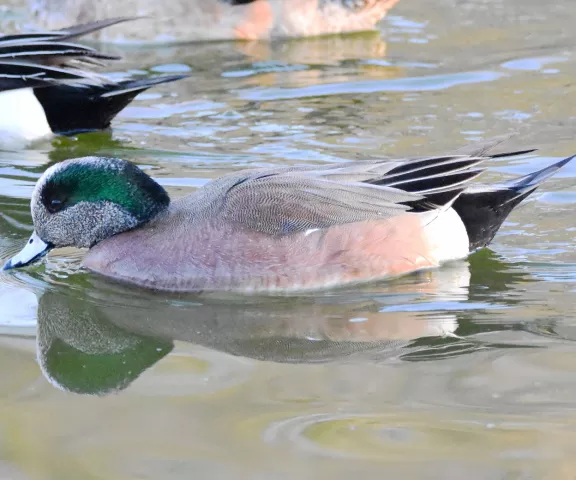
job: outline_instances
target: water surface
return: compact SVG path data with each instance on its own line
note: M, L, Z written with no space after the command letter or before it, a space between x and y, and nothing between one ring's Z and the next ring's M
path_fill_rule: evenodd
M348 478L354 473L369 478L570 479L576 476L575 308L576 250L574 246L576 165L569 166L510 216L490 248L440 269L380 284L294 298L266 299L223 299L160 295L111 284L80 268L81 251L67 249L54 252L40 265L0 276L0 373L1 477L15 479ZM404 0L383 23L381 33L264 44L222 43L155 48L105 47L126 57L113 72L191 72L191 80L160 86L141 96L115 120L113 131L45 142L25 152L0 154L0 260L17 252L32 230L28 202L35 181L48 166L65 158L93 154L121 156L137 163L179 198L221 174L250 166L302 164L448 152L468 143L518 131L509 148L539 147L539 152L514 159L494 159L484 179L497 180L523 174L575 152L576 75L574 2L496 1Z

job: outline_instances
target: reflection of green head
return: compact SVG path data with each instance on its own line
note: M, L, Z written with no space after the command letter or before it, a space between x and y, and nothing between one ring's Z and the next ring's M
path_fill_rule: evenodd
M84 298L79 298L53 291L44 293L39 302L38 311L38 357L43 372L47 379L58 388L68 391L83 394L102 395L124 389L138 377L141 373L169 353L173 347L172 342L152 338L127 332L108 322L104 313L100 308Z
M83 352L67 344L60 339L55 339L45 353L43 369L46 374L50 376L51 383L71 392L83 394L102 395L124 389L134 381L141 373L163 357L172 350L172 345L167 342L160 343L154 340L142 337L132 347L117 353L101 354L92 354Z

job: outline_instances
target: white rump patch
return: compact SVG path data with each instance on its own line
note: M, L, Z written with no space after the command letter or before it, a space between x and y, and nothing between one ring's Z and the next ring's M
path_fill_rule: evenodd
M422 216L422 220L428 243L430 247L430 253L438 263L465 258L469 255L469 238L463 222L455 210L451 208L428 212Z

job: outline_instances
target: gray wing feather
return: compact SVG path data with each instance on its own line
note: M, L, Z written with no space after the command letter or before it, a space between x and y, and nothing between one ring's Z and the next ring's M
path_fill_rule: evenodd
M317 228L327 228L331 226L368 220L386 219L414 210L417 205L419 211L433 210L455 199L467 183L483 171L475 167L487 157L460 156L424 157L402 160L378 160L310 167L285 167L269 169L260 169L224 177L212 183L210 187L222 201L218 214L221 220L235 224L242 228L272 235L286 235Z

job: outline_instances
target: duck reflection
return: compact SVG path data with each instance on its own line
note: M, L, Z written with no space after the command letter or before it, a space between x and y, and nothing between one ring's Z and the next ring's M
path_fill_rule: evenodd
M238 42L234 44L237 51L255 61L264 61L275 60L294 64L325 65L336 64L346 61L360 59L364 60L371 59L379 59L386 56L387 45L380 32L373 31L344 35L323 36L293 39L281 42Z
M42 371L47 380L60 389L77 393L101 395L124 389L145 370L162 358L172 350L173 345L170 341L148 337L130 332L116 326L107 319L105 314L94 305L82 298L54 291L44 293L39 302L38 309L37 354Z
M456 334L460 328L470 329L470 322L465 313L449 307L469 300L471 274L468 262L458 262L440 269L406 277L374 288L339 291L306 297L266 298L245 298L189 297L157 295L118 285L87 274L78 288L58 288L46 290L39 300L37 349L39 361L45 377L57 388L76 393L103 395L124 389L142 373L172 351L175 341L187 342L229 354L264 361L299 363L313 363L345 361L375 361L417 354ZM502 289L525 279L522 274L509 272L493 254L485 252L476 259L485 281Z

